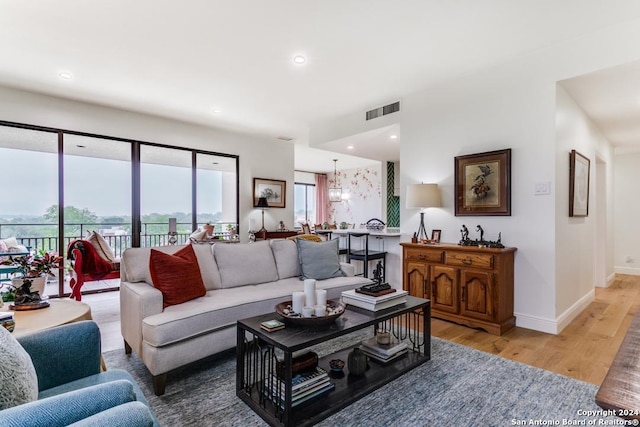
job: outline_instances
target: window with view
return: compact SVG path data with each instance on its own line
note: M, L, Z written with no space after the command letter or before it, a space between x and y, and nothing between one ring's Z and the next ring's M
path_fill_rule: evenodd
M294 188L294 227L300 228L302 223L315 224L315 202L316 198L315 194L315 185L303 183L295 183Z

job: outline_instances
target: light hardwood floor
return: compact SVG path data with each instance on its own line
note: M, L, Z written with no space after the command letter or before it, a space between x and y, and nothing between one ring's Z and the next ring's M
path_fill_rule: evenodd
M432 320L432 335L503 357L541 368L591 383L596 385L600 385L640 304L640 276L618 275L610 288L596 288L594 301L558 335L553 335L517 327L500 337L478 330L435 319ZM119 292L110 292L84 296L82 300L91 306L93 317L99 325L102 333L103 351L118 349L124 351L120 330L119 307Z

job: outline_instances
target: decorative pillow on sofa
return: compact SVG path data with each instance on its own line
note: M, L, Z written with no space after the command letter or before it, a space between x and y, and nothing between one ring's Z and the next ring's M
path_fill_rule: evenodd
M4 327L0 327L0 410L37 400L38 396L38 384L36 371L31 359L28 354L11 334Z
M150 273L154 286L162 292L163 296L163 308L181 303L206 295L206 291L193 247L189 244L172 255L151 248L149 264Z
M95 231L88 233L86 240L89 241L96 251L101 258L113 264L116 261L114 252L110 247L107 241L100 234Z
M335 277L346 276L341 269L338 254L339 247L337 239L319 243L297 238L296 242L301 266L302 278L320 280Z

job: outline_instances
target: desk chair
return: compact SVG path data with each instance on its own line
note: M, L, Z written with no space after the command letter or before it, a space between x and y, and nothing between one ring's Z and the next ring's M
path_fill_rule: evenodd
M375 251L369 249L369 232L348 232L346 257L347 263L351 263L351 259L356 260L363 261L363 277L368 278L369 261L376 260L382 260L383 274L382 279L385 284L386 268L385 262L387 251ZM360 249L356 249L352 248L352 239L359 239L361 242Z

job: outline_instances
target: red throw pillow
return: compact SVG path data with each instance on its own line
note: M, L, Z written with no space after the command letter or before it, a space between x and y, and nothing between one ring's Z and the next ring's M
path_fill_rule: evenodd
M206 290L201 275L199 267L195 253L191 245L189 245L172 255L151 248L149 269L154 286L162 292L163 296L163 308L185 302L206 295Z

